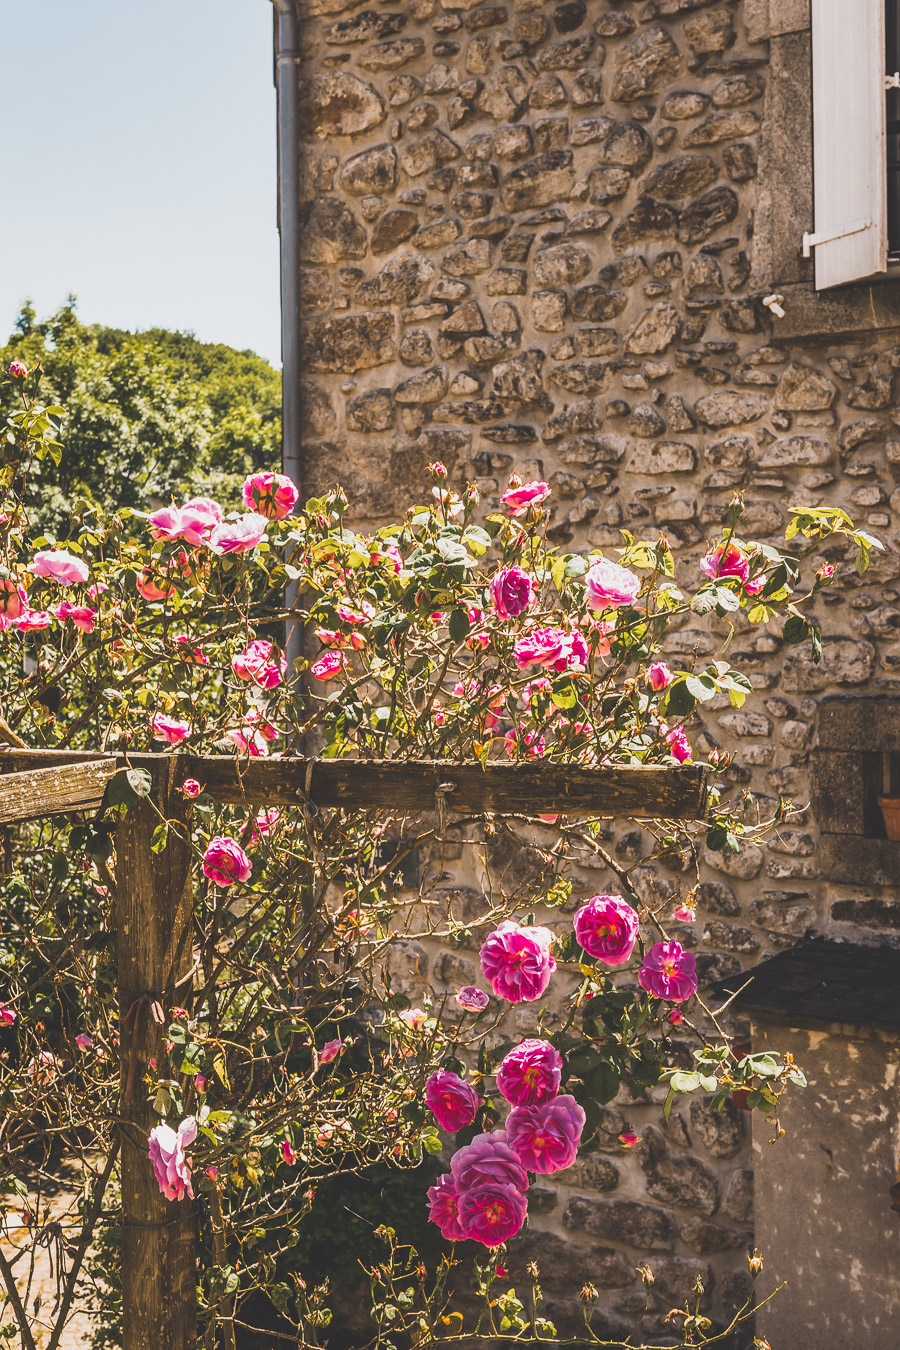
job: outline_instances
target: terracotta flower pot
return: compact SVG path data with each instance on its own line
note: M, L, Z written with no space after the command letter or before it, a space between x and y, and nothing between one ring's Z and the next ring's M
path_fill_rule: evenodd
M900 841L900 794L890 796L878 796L878 802L884 821L888 839L895 841Z

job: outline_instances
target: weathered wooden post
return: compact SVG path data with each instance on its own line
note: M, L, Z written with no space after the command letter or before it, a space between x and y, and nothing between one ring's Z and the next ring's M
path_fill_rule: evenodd
M189 840L180 828L169 828L166 848L155 854L150 845L159 818L148 802L142 801L128 809L118 826L116 867L119 1001L121 1024L121 1124L123 1344L129 1350L196 1350L196 1202L170 1202L161 1195L148 1155L147 1136L158 1119L150 1109L143 1080L151 1057L163 1063L166 1021L173 1005L190 1003L190 982L176 988L177 983L191 968L192 905ZM175 756L138 759L152 774L152 800L168 821L185 822L187 804L180 790L184 761Z

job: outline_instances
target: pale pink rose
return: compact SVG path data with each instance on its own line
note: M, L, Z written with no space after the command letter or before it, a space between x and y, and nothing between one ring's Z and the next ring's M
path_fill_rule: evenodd
M4 1006L0 1006L0 1025L7 1026L11 1025L16 1021L17 1013L12 1009Z
M674 680L674 675L664 662L656 662L649 666L646 677L649 685L656 693L664 690Z
M318 1053L318 1059L320 1064L326 1064L338 1058L343 1052L345 1047L340 1037L327 1042Z
M28 609L19 618L13 621L14 626L23 631L37 631L45 629L51 625L53 615L46 611L35 611Z
M657 998L673 1002L685 1001L696 992L698 985L695 959L692 953L685 951L679 943L672 941L663 941L653 945L638 973L638 978L642 988Z
M228 887L238 882L243 883L249 879L252 869L252 862L238 842L228 836L215 836L210 841L205 851L202 864L204 875L220 887Z
M55 614L58 620L63 621L70 620L79 631L89 634L94 631L98 614L97 610L89 606L75 606L63 601L56 609Z
M501 497L501 501L511 516L519 516L530 506L537 506L549 496L551 489L547 483L539 480L534 480L525 484L511 486Z
M489 1005L489 996L474 986L464 986L459 989L454 997L457 1004L466 1011L481 1013Z
M242 500L246 510L258 513L271 519L280 520L290 515L296 504L299 495L297 487L289 477L271 472L259 472L248 477L242 487Z
M95 601L104 593L108 591L109 587L105 583L97 582L90 586L87 591L88 597Z
M81 1051L86 1051L94 1045L93 1039L88 1033L80 1033L75 1038L75 1042Z
M136 587L143 598L151 602L160 601L176 594L176 588L171 584L167 582L162 586L157 583L151 571L146 569L136 578Z
M310 668L313 677L324 682L333 679L341 669L346 668L347 660L339 651L329 650L317 659Z
M181 789L184 796L190 799L194 799L198 797L202 790L199 781L193 778L189 778L184 781Z
M190 734L190 723L169 717L165 714L157 714L152 717L151 726L154 739L165 740L172 745L177 745Z
M28 608L27 594L24 588L9 578L0 578L0 614L10 620L14 620L23 616Z
M219 555L249 551L256 547L265 536L268 520L264 515L249 512L235 522L224 522L216 526L209 540L209 547Z
M573 923L578 943L586 953L607 965L613 966L621 964L630 959L639 931L638 913L619 895L604 895L593 896L574 916Z
M195 498L182 507L180 513L180 538L190 545L200 547L208 541L214 529L221 523L223 516L222 508L209 498Z
M516 922L506 920L488 937L480 950L482 971L496 995L512 1003L537 1000L545 992L556 963L550 952L552 933L544 927L523 927Z
M529 666L535 664L550 668L560 673L567 671L580 674L585 668L588 657L588 647L581 634L554 627L546 627L533 630L517 641L514 648L514 658L519 669L524 670Z
M174 506L164 507L148 515L148 525L154 538L170 541L180 538L182 522L180 509Z
M149 1145L148 1155L152 1163L161 1192L168 1200L182 1200L185 1196L194 1199L190 1167L184 1151L196 1138L197 1124L193 1116L181 1121L177 1132L164 1123L151 1129L148 1141Z
M89 574L88 565L81 559L63 549L41 551L35 554L34 559L28 569L34 576L52 579L65 586L86 582Z
M532 1105L515 1106L508 1115L506 1128L509 1143L526 1169L541 1174L548 1174L570 1167L575 1160L586 1119L584 1110L571 1095L566 1094Z
M595 612L635 605L641 586L640 579L631 571L606 559L600 559L591 566L585 577L585 586L589 607Z
M483 1100L473 1086L449 1070L439 1069L430 1076L425 1085L424 1097L426 1105L432 1113L441 1129L454 1133L472 1123Z
M459 1195L458 1217L459 1225L467 1239L477 1241L488 1247L496 1247L505 1243L523 1227L527 1213L527 1200L525 1194L508 1186L498 1185L482 1185Z
M256 683L259 687L269 690L282 683L287 669L286 659L270 641L257 640L249 643L243 652L237 653L231 658L232 669L239 678Z
M451 1173L443 1173L427 1192L430 1220L436 1224L445 1240L453 1242L464 1240L466 1235L459 1224L459 1198Z
M297 1162L298 1156L297 1152L293 1149L288 1139L282 1139L280 1146L281 1154L284 1161L290 1166L294 1166Z

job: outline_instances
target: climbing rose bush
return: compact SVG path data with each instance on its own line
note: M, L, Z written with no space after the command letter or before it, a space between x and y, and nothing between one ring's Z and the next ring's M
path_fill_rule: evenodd
M39 402L40 371L10 370L16 406L5 427L0 477L0 738L8 748L101 751L120 757L102 809L22 827L11 843L2 890L7 935L0 946L0 1092L7 1112L0 1148L7 1191L36 1245L50 1239L37 1192L57 1172L61 1148L84 1176L87 1242L109 1213L121 1117L120 1083L148 1122L140 1145L168 1207L192 1201L202 1214L198 1304L203 1344L213 1344L263 1299L286 1334L319 1344L341 1308L315 1269L315 1224L329 1218L328 1187L335 1178L406 1169L415 1179L422 1251L432 1241L487 1249L486 1264L475 1263L481 1313L444 1314L452 1281L464 1281L452 1244L430 1264L386 1222L356 1233L370 1275L373 1343L551 1335L535 1275L529 1313L513 1291L497 1294L504 1247L526 1224L531 1180L566 1168L597 1143L605 1102L667 1082L678 1093L702 1092L714 1109L738 1090L774 1119L787 1084L803 1076L789 1056L748 1055L732 1044L706 996L682 925L693 923L700 891L700 851L737 849L775 820L749 825L743 802L728 790L726 755L706 764L713 782L702 820L645 822L659 854L677 853L684 863L672 896L640 884L640 859L624 864L605 849L607 822L523 800L515 815L453 819L445 801L325 811L301 788L293 806L255 798L222 803L208 789L211 759L278 761L304 750L327 760L439 761L452 766L534 761L588 771L609 766L670 768L702 761L696 712L715 697L740 707L752 682L725 659L731 634L764 627L818 659L817 595L878 545L837 509L795 507L784 552L741 535L739 499L701 560L675 560L664 532L647 539L623 531L620 548L569 552L548 539L548 483L514 479L490 511L472 486L449 486L444 467L395 525L354 529L340 488L301 504L295 484L275 471L253 474L233 502L198 497L105 514L81 503L62 540L33 532L28 497L43 459L59 455L60 410ZM188 847L192 861L193 949L175 1004L117 1007L114 923L118 832L132 810L154 811L152 851ZM396 943L413 936L480 955L481 979L456 990L432 987L401 957ZM440 884L449 829L481 879L481 903L465 913ZM147 750L173 756L178 805L167 819L149 797ZM721 638L715 660L678 656L669 634L689 620ZM589 854L608 876L604 894L584 896L573 862ZM155 1051L144 1059L129 1052L135 1018L150 1018ZM27 1296L15 1313L23 1341L33 1319ZM680 1326L699 1345L705 1333L686 1308ZM514 1016L533 1012L532 1035L514 1035ZM524 864L511 878L501 861L511 846ZM85 1246L65 1277L71 1294L82 1270ZM588 1302L578 1342L595 1339Z

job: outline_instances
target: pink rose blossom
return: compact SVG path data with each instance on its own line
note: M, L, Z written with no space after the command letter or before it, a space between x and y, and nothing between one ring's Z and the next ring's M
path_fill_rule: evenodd
M675 728L666 732L665 739L668 744L671 755L680 763L692 762L692 749L683 728Z
M451 1168L457 1192L461 1195L474 1187L489 1184L510 1186L524 1192L527 1188L527 1175L517 1155L510 1146L505 1133L501 1128L492 1132L476 1135L469 1144L457 1150L451 1160Z
M311 673L316 679L325 682L334 678L339 671L346 667L347 660L340 651L330 650L324 653L310 667Z
M630 1149L635 1147L640 1141L640 1136L631 1131L620 1133L618 1138L624 1147Z
M63 549L38 551L28 569L34 576L52 579L65 586L85 582L89 574L88 566L83 560Z
M256 512L270 519L280 520L285 518L293 511L299 496L298 488L289 477L271 472L259 472L248 477L244 482L242 488L242 500L246 510Z
M512 1187L500 1185L482 1185L460 1194L458 1217L460 1226L466 1238L490 1247L500 1246L521 1230L527 1214L527 1200L525 1195Z
M647 671L647 682L656 693L665 689L674 680L674 675L664 662L657 662L650 665Z
M216 1181L220 1174L218 1167L210 1166L205 1169L205 1175L211 1180Z
M621 964L630 958L639 932L639 921L636 911L619 895L599 895L591 898L574 916L573 923L577 940L584 951L607 965L613 966Z
M471 1124L483 1100L471 1085L450 1071L441 1069L433 1073L426 1083L424 1095L426 1104L434 1116L440 1128L453 1133Z
M482 971L496 995L512 1003L535 1000L545 993L556 964L550 952L552 933L544 927L524 927L510 920L501 923L495 931L488 936L480 951Z
M547 483L539 480L534 480L525 484L512 485L501 497L501 502L511 516L519 516L531 505L537 506L549 496L551 489Z
M528 1171L546 1174L569 1168L575 1160L586 1118L585 1112L571 1095L566 1094L534 1105L514 1106L507 1119L507 1135L510 1144Z
M45 629L51 625L53 615L46 611L35 611L28 609L17 619L11 622L21 631L36 631Z
M92 1047L94 1043L92 1037L86 1033L80 1033L75 1038L75 1042L81 1051L85 1051Z
M559 1091L563 1064L561 1055L549 1042L536 1039L525 1039L502 1060L496 1076L496 1085L503 1097L514 1106L535 1104L556 1097Z
M194 799L198 797L202 790L201 785L197 779L189 778L184 781L181 789L184 796L190 799Z
M559 673L570 671L580 674L585 668L588 657L588 647L582 635L577 632L571 632L555 627L546 627L533 630L517 641L514 648L514 658L519 669L524 670L530 665L535 664L550 668Z
M151 571L146 569L136 578L136 587L143 598L151 602L160 601L176 594L176 587L167 581L161 586L157 583Z
M628 569L605 559L600 559L591 566L585 577L585 585L589 607L596 612L628 606L635 605L641 586L640 578Z
M502 568L493 578L490 584L490 598L496 612L501 619L515 618L525 612L532 602L534 590L532 579L518 566Z
M474 986L464 986L459 989L454 997L457 1004L466 1011L477 1013L483 1012L489 1003L489 996Z
M453 1180L452 1174L445 1172L427 1192L430 1220L436 1224L445 1240L453 1242L464 1240L466 1235L459 1224L459 1198Z
M12 1025L15 1021L17 1016L16 1012L12 1009L4 1006L0 1006L0 1025L7 1026Z
M765 583L765 579L762 575L749 580L750 560L743 550L730 541L727 545L723 544L706 555L699 563L700 569L712 579L736 578L741 582L748 594L755 595L760 591Z
M231 662L235 674L242 679L253 682L263 689L269 690L282 683L287 669L286 659L270 641L257 640L249 643L243 651L234 655Z
M326 1064L336 1059L344 1051L345 1047L341 1039L337 1038L327 1042L318 1053L318 1059L320 1064Z
M673 1002L681 1002L689 998L696 992L698 984L693 953L685 951L679 943L672 941L663 941L653 945L638 974L639 982L642 988L657 998Z
M696 919L696 910L694 906L686 904L680 904L673 910L673 916L676 920L687 923L693 923Z
M71 621L78 630L84 633L89 634L93 632L95 627L98 611L90 606L75 606L63 601L55 610L55 615L59 621Z
M212 551L220 555L250 551L258 545L265 536L268 523L266 516L255 513L247 513L235 522L222 522L215 527L208 542Z
M181 528L181 511L175 505L159 509L148 516L148 525L154 538L170 541L180 538Z
M181 508L179 537L191 546L199 547L207 543L214 529L221 523L223 516L222 508L209 498L196 498Z
M256 814L250 841L255 842L261 838L266 838L273 832L281 814L278 808L265 808Z
M282 1158L289 1166L293 1166L297 1163L298 1156L297 1152L293 1149L288 1139L282 1139L280 1147Z
M168 1200L181 1200L186 1196L194 1198L190 1168L183 1150L195 1140L197 1132L197 1123L193 1117L188 1117L179 1124L177 1133L167 1124L158 1125L151 1130L148 1141L149 1145L148 1155L153 1165L156 1178L162 1193Z
M177 745L190 734L190 724L185 721L180 721L163 714L157 714L152 718L151 725L154 739L165 740L172 745Z
M28 610L27 594L22 586L8 578L0 578L0 613L9 620L14 620L23 616Z
M210 840L203 857L203 871L205 876L221 887L228 887L235 883L248 881L252 870L252 863L242 847L231 837L216 836Z
M363 624L374 616L376 612L375 607L368 601L364 599L359 602L358 607L354 607L342 601L335 606L337 614L342 621L349 624L358 625Z
M8 372L11 378L16 379L26 379L28 374L28 368L20 361L15 359L9 363Z

